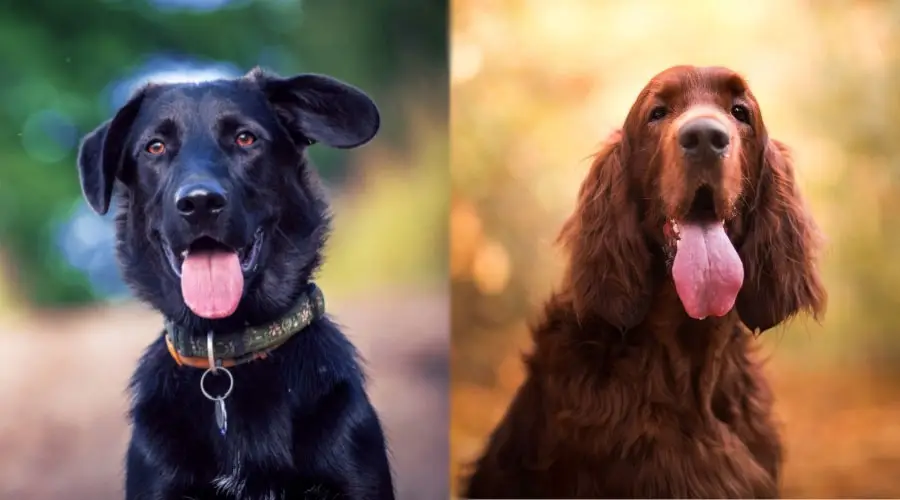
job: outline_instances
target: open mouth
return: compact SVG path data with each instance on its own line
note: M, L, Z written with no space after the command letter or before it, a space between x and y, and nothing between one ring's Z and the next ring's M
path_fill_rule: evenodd
M175 274L180 278L182 296L185 304L197 315L204 318L213 319L228 317L236 311L243 297L245 281L244 275L256 269L262 245L263 237L263 230L257 230L251 243L244 248L236 249L209 237L202 237L195 240L183 251L176 253L168 244L163 244L168 262Z
M250 244L237 250L208 236L201 237L193 241L186 249L177 254L168 243L162 242L163 249L171 269L180 279L185 260L191 255L218 253L228 253L237 254L240 265L241 271L245 273L255 270L261 250L264 237L264 233L261 228L256 231Z
M708 185L703 185L697 189L684 220L688 221L707 222L718 220L724 223L724 219L717 217L714 195L713 189Z
M703 185L698 189L690 206L686 214L680 218L673 218L667 219L663 229L667 244L674 255L674 251L680 238L682 228L687 224L698 224L708 226L714 224L722 225L727 235L728 231L725 219L718 217L715 208L714 194L712 188L707 185Z
M712 189L702 186L697 192L689 210L683 218L667 220L664 227L667 243L667 251L671 259L671 272L676 290L689 317L702 320L710 316L718 317L727 314L733 307L742 284L744 275L742 262L727 233L726 222L716 214Z

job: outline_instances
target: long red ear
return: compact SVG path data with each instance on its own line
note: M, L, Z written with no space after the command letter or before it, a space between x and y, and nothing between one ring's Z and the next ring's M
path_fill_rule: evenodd
M821 239L818 228L807 209L796 185L791 157L787 147L778 141L769 140L765 148L754 205L745 216L746 237L738 250L745 268L745 281L736 301L736 308L744 324L752 330L768 330L804 309L818 320L824 312L827 296L816 267L816 261Z
M589 173L580 190L576 208L561 230L559 240L570 253L567 283L573 295L573 304L578 318L583 320L593 316L601 318L613 326L623 330L637 325L646 316L651 297L650 256L639 222L638 208L631 193L629 178L626 171L627 160L621 130L611 135L604 147L596 156Z

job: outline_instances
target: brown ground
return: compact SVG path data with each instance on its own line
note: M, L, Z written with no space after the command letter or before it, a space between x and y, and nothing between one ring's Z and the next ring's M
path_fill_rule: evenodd
M0 499L7 500L101 500L122 498L122 462L129 433L125 418L126 402L125 387L139 355L161 326L156 314L132 303L120 307L42 314L38 319L0 325ZM369 392L382 418L392 450L398 498L412 500L446 498L448 487L448 402L447 398L448 300L442 292L381 293L339 302L329 309L368 360Z

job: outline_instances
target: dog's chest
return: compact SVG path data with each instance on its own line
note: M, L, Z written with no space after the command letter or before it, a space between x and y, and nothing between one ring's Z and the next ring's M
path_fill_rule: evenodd
M247 484L247 481L240 457L236 457L229 470L223 471L212 480L212 484L218 492L232 496L236 498L243 498ZM271 490L262 494L259 498L264 499L272 498L273 499L278 498L275 492Z
M675 428L667 435L632 437L626 440L640 450L640 455L606 455L592 463L568 464L572 471L580 469L570 480L571 484L581 485L582 489L576 493L596 497L641 498L645 497L666 498L770 498L777 494L777 482L775 477L763 467L739 437L724 426L717 426L717 432L706 432L701 435L691 435Z
M237 499L258 500L279 500L286 499L286 491L282 488L275 487L253 492L248 490L247 477L246 472L241 463L240 458L237 458L229 471L224 471L214 478L211 483L215 488L218 493L224 494Z
M290 494L288 488L274 486L255 491L251 491L248 487L246 474L241 468L240 464L236 463L231 473L219 475L213 479L212 484L219 494L223 494L235 499L246 500L289 500L296 497L296 492L292 489ZM304 498L331 499L339 498L339 495L320 485L316 485L306 488L302 488L300 493Z
M292 453L292 437L290 417L286 412L269 412L264 422L256 419L239 420L240 413L234 416L233 428L214 445L217 458L217 474L210 483L220 492L241 499L278 499L285 498L287 485L278 486L272 478L290 476L294 469L294 461Z

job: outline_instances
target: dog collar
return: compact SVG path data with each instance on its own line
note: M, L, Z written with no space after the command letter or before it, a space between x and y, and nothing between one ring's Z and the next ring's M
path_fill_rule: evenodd
M266 325L254 326L235 333L201 337L183 329L167 319L165 323L165 339L169 352L179 366L185 365L200 368L232 367L265 357L274 349L324 315L325 307L323 292L314 284L310 283L307 291L303 293L294 308L282 318Z

